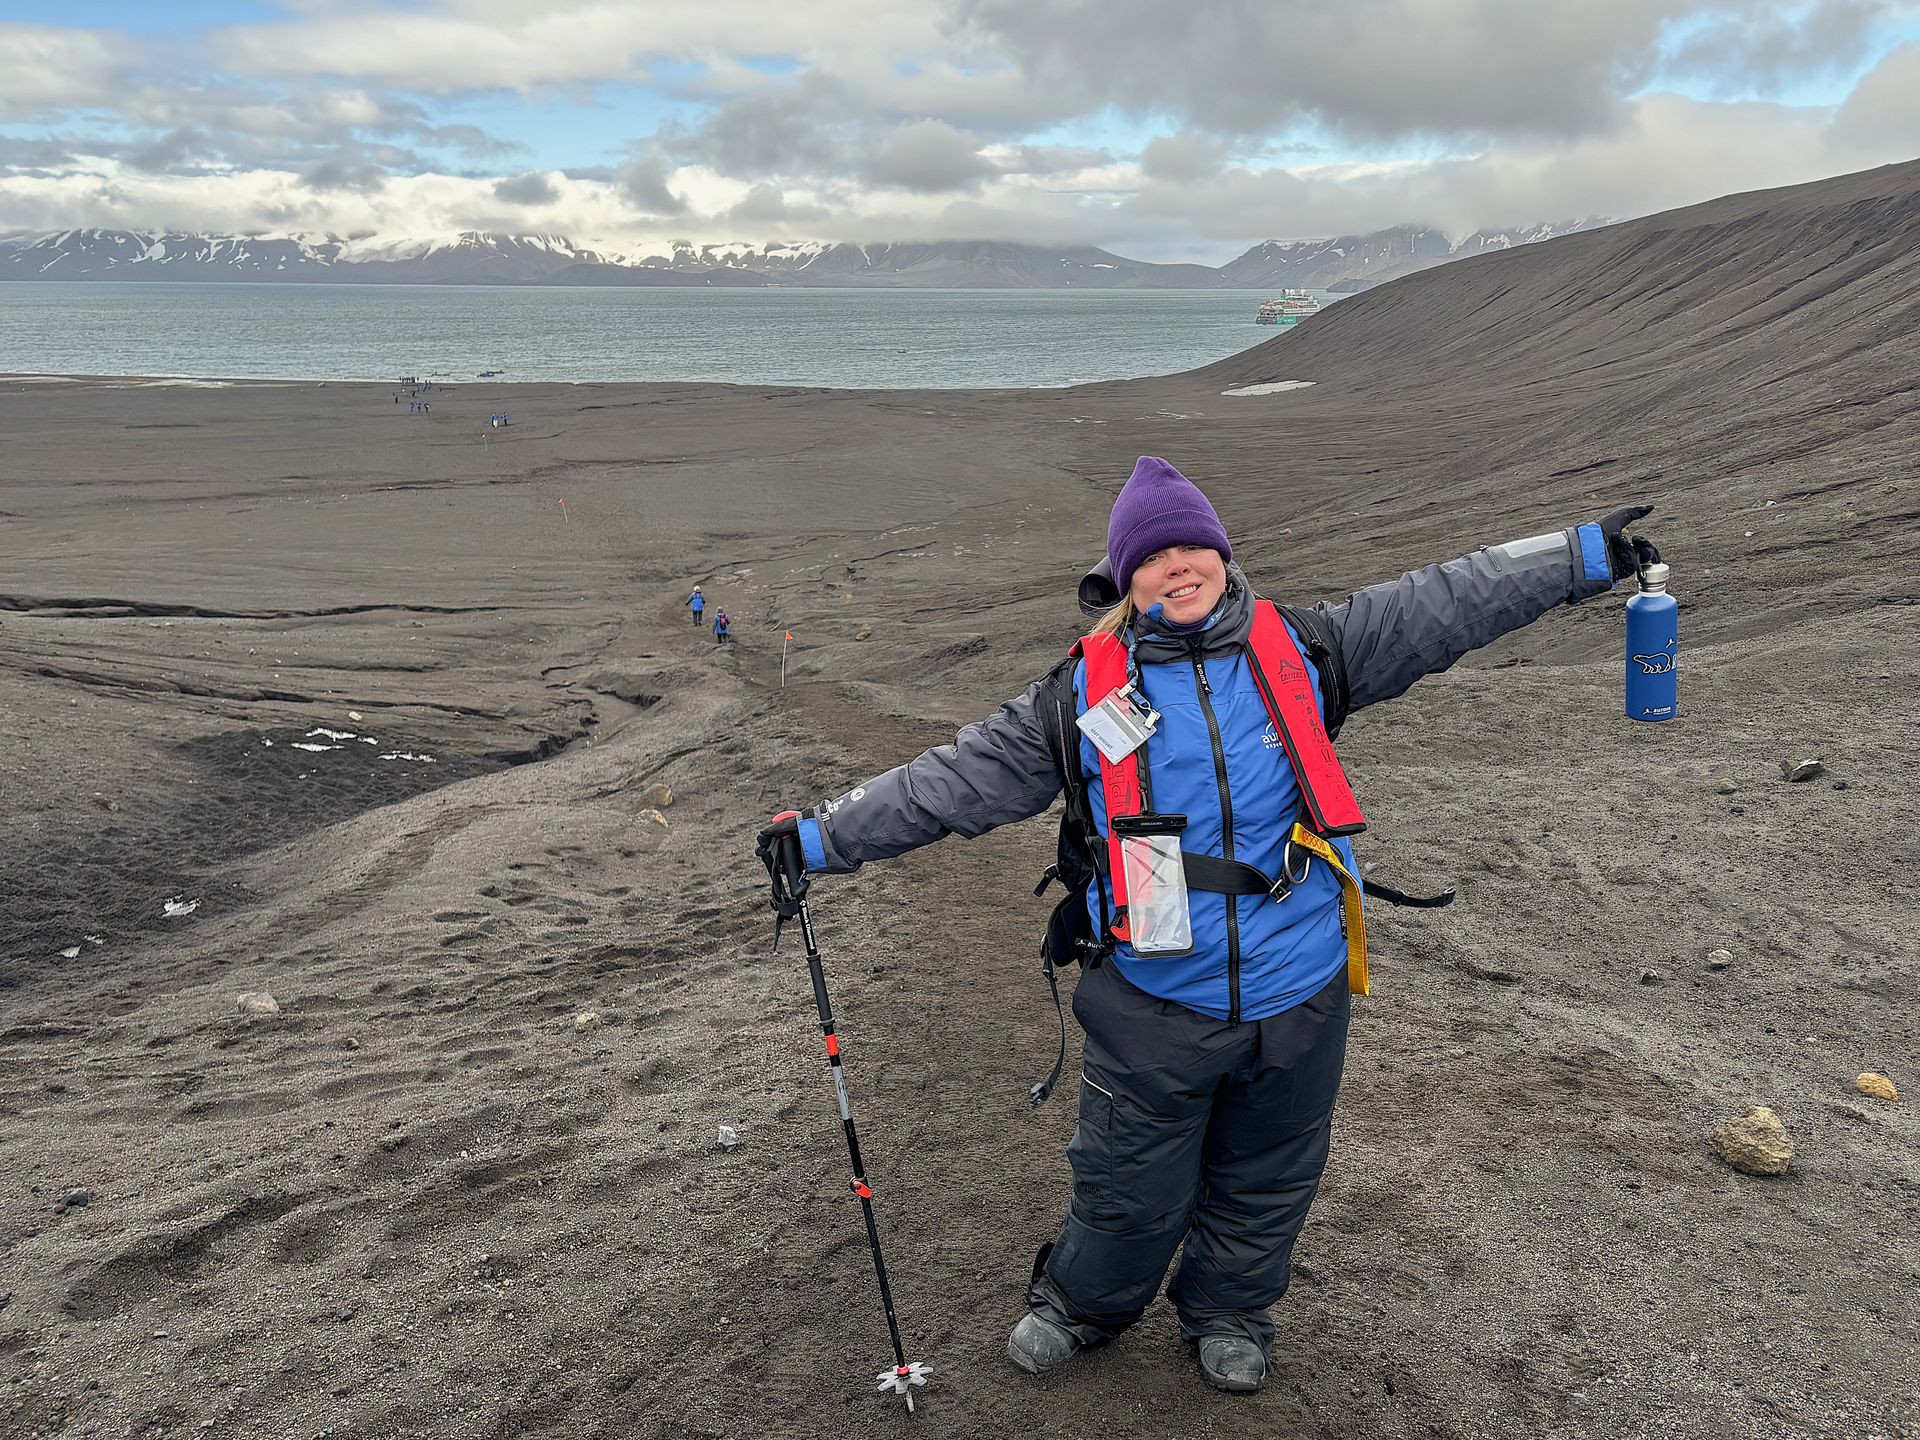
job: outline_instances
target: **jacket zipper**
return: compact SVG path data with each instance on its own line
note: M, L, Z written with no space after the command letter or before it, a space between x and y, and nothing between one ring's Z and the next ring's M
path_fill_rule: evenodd
M1196 677L1202 709L1206 719L1212 748L1223 824L1223 853L1226 860L1234 860L1233 819L1223 747L1216 716L1211 703L1212 689L1204 668L1204 663L1196 645L1189 653ZM1229 1021L1236 1024L1240 1018L1240 955L1237 922L1237 896L1225 895L1228 945L1228 972L1230 1007Z

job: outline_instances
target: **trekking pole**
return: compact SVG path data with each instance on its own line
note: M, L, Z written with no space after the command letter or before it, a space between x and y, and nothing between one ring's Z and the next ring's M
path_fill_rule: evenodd
M915 1409L912 1388L926 1385L933 1368L925 1362L906 1360L874 1211L844 1077L844 1070L824 970L806 897L809 884L797 836L788 836L779 841L776 855L766 857L772 881L776 950L781 927L787 919L798 917L801 926L811 980L839 1110L854 1173L848 1187L859 1197L896 1365L877 1374L879 1392L903 1396L910 1413ZM775 820L789 818L797 812L787 812Z

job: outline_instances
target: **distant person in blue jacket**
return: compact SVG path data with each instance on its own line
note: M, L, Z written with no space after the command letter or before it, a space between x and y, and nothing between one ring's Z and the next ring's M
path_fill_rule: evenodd
M1380 702L1559 605L1599 595L1638 569L1637 545L1621 532L1649 506L1476 552L1359 590L1342 603L1282 608L1255 596L1208 498L1166 460L1142 456L1111 510L1105 560L1081 582L1082 610L1102 618L1069 657L994 714L940 745L805 812L785 812L760 833L758 851L770 867L789 856L811 873L845 873L956 834L968 837L1044 812L1066 790L1058 875L1070 889L1050 919L1044 952L1052 965L1083 964L1072 1006L1085 1034L1070 1204L1056 1240L1042 1249L1007 1353L1016 1366L1038 1375L1122 1334L1152 1304L1177 1250L1182 1256L1167 1291L1205 1380L1224 1391L1251 1392L1264 1382L1274 1330L1269 1310L1288 1289L1291 1253L1325 1169L1347 1042L1350 993L1367 993L1360 879L1348 839L1363 823L1330 741L1347 711ZM1375 900L1422 902L1374 884Z
M713 631L717 645L728 643L730 636L730 619L723 607L718 611L713 624Z
M700 586L696 585L686 603L690 609L693 622L698 626L702 623L703 614L705 606L705 599Z

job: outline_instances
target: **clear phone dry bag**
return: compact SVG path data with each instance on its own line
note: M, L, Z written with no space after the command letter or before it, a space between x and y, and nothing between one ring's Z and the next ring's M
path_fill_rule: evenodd
M1140 815L1114 820L1115 833L1119 836L1127 896L1128 927L1132 949L1143 958L1180 956L1190 953L1193 946L1186 880L1179 837L1187 822L1181 815Z

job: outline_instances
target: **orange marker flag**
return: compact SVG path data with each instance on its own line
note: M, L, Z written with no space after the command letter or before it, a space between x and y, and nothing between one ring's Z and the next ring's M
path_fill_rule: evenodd
M794 638L791 631L789 629L785 635L786 641L791 642Z

